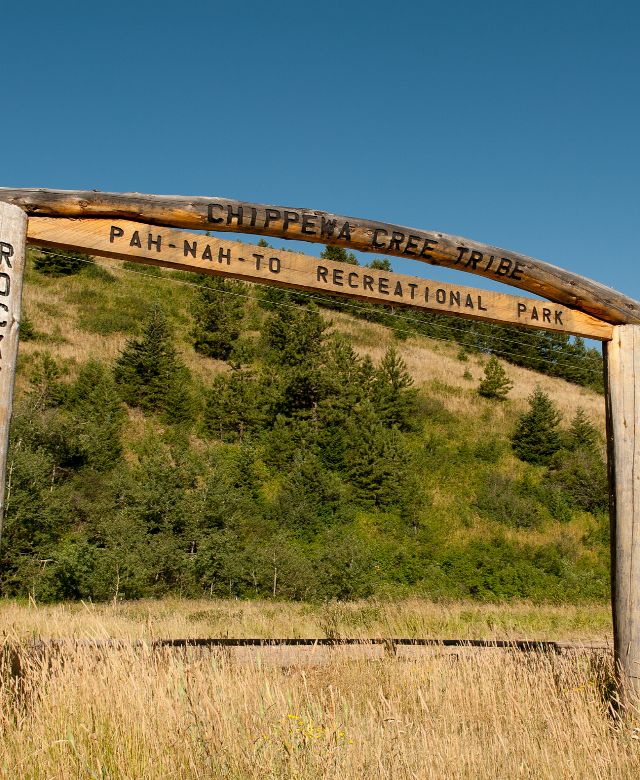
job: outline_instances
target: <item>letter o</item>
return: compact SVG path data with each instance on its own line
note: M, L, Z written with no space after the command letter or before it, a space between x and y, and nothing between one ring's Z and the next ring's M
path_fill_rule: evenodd
M0 289L0 296L8 296L10 292L10 285L11 281L10 276L6 273L0 273L0 280L3 280L5 289ZM0 282L0 286L2 286L2 282Z

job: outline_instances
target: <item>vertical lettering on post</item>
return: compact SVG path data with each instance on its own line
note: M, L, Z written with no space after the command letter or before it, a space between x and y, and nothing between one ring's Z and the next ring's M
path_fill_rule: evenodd
M5 499L5 483L9 430L12 408L21 306L22 281L24 268L27 227L27 214L16 206L0 202L0 340L2 347L0 354L0 543L1 541Z

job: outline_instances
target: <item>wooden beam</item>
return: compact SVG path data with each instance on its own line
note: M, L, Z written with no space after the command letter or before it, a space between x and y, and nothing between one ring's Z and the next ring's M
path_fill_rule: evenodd
M0 541L1 543L5 503L5 484L10 422L11 418L19 335L22 283L24 267L27 226L27 215L21 208L0 202Z
M0 188L0 199L19 206L34 216L134 219L150 224L206 230L250 233L336 245L372 253L402 257L456 269L499 281L584 312L613 324L640 323L640 303L597 282L527 256L461 237L302 208L271 206L215 197L158 196L135 193L104 193L96 191L73 191Z
M74 249L105 257L130 258L143 263L188 270L309 291L319 292L388 305L399 305L486 321L564 332L604 340L611 338L612 325L566 307L532 299L448 284L325 260L295 252L263 248L257 246L123 220L42 218L34 217L29 220L29 241L42 246L65 249Z
M606 401L612 561L612 599L614 630L614 649L617 668L621 681L621 693L625 703L640 703L640 325L615 326L612 339L605 347L605 374L607 393Z

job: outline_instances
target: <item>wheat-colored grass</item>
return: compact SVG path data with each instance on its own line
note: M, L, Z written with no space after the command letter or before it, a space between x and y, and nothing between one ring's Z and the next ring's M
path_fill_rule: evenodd
M369 354L376 363L380 360L389 346L393 344L404 359L416 385L434 391L440 389L440 394L449 411L469 414L470 403L480 410L487 407L488 402L478 396L476 390L483 376L484 358L470 355L466 362L458 359L460 344L442 342L422 336L412 336L405 341L398 343L390 329L377 324L355 319L341 313L330 313L333 329L349 336L359 354ZM595 392L555 377L551 377L500 360L513 384L508 403L500 405L489 404L494 411L496 425L507 416L512 417L526 409L526 401L535 385L539 384L555 403L566 419L570 419L578 407L582 407L596 425L604 431L604 397ZM468 369L473 378L465 379L463 374Z
M611 672L606 662L583 655L559 657L498 652L430 656L415 662L386 659L375 662L334 660L320 667L263 665L258 655L252 662L230 663L222 654L126 648L98 650L83 645L44 655L6 644L0 687L0 777L8 779L55 780L94 778L145 780L233 778L280 778L360 780L364 778L424 779L461 778L476 780L501 778L634 780L640 775L640 751L635 712L626 720L613 719L604 694Z
M532 603L486 604L475 602L456 602L440 603L418 598L399 600L368 600L313 604L288 602L165 598L100 604L74 603L37 606L33 601L27 606L10 600L0 601L0 625L8 635L18 638L133 639L222 637L255 638L299 637L304 638L330 637L383 638L388 637L429 638L550 639L611 642L611 616L609 604L591 603L583 605L537 605Z

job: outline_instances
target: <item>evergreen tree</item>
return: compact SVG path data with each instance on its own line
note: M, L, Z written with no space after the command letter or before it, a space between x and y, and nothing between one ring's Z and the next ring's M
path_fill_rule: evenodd
M320 257L330 261L344 263L352 265L359 265L358 261L354 253L347 251L345 248L336 246L326 245L321 253Z
M263 336L270 351L272 360L278 364L288 366L299 366L317 361L323 348L324 340L324 332L327 326L316 307L299 308L289 306L278 308L266 321L263 331Z
M206 403L204 414L204 427L209 434L220 438L241 441L246 435L259 430L264 426L270 411L268 387L263 384L257 376L247 371L235 370L228 374L221 374L215 378Z
M20 341L35 340L38 338L38 334L30 317L23 311L21 318L19 329Z
M385 257L375 257L367 266L372 269L386 271L392 271L392 267L389 258Z
M415 427L417 410L417 391L413 386L413 379L407 369L406 363L392 345L387 350L380 364L375 370L372 391L372 401L382 423L388 426L396 425L402 430L410 430Z
M397 428L387 428L381 423L375 410L369 402L364 402L355 412L347 426L350 444L346 457L347 474L350 482L354 487L357 499L362 504L381 508L402 505L406 498L406 492L410 482L409 455L402 435Z
M219 277L206 277L197 289L193 306L194 326L191 334L194 340L194 349L202 354L216 359L227 360L240 333L245 306L246 285L240 282Z
M571 422L567 435L567 448L571 450L582 449L595 449L600 437L596 428L588 418L584 410L579 406Z
M484 377L480 383L478 391L481 396L492 399L504 400L513 386L513 382L508 377L504 369L495 356L491 356L484 369Z
M553 455L561 448L561 440L558 428L561 418L560 414L548 396L538 385L528 400L530 407L529 411L521 416L512 435L511 440L514 451L519 458L524 461L537 464L548 464Z
M151 310L143 325L142 337L129 339L114 366L114 376L122 397L128 405L138 407L145 411L163 412L173 421L180 422L191 419L193 415L193 401L190 394L190 376L187 369L179 359L172 341L172 334L165 315L161 308L156 305Z
M83 253L76 252L69 250L61 250L59 251L44 252L37 254L34 258L34 266L35 270L43 274L53 276L65 276L77 274L85 268L87 264L93 262L91 257Z
M79 440L87 463L98 471L113 467L120 459L122 455L121 431L124 418L124 411L111 374L101 363L91 360L82 366L75 382L70 391L69 405L77 422Z

